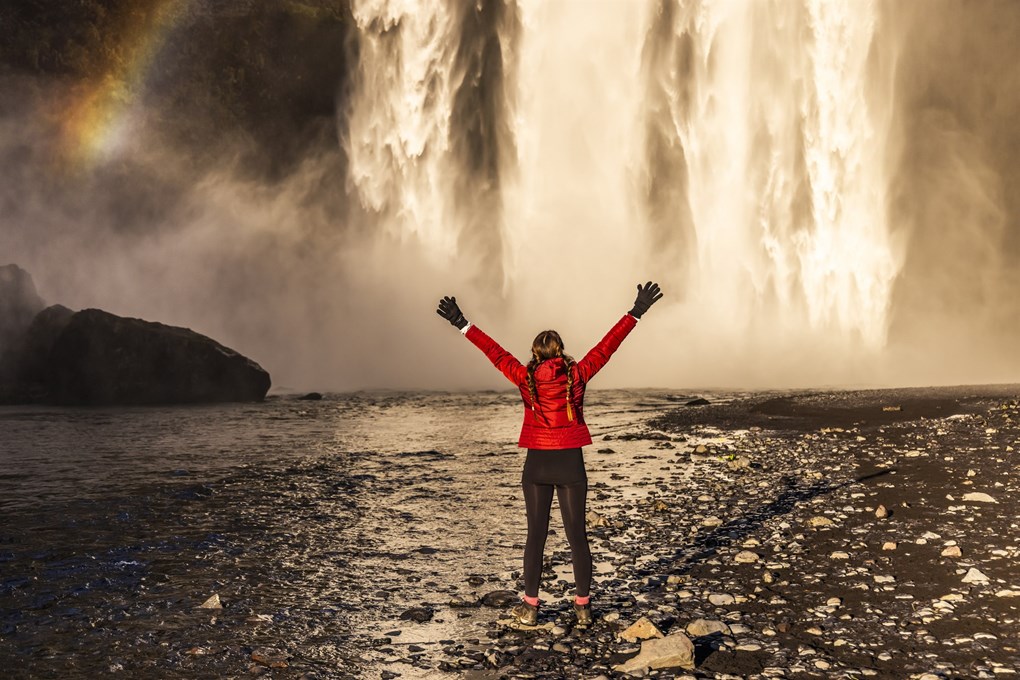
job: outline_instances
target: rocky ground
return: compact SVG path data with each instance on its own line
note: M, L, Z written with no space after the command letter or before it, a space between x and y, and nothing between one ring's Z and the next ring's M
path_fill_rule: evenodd
M752 395L723 404L682 405L636 429L606 436L592 447L589 462L612 458L623 445L660 464L656 476L629 484L647 493L627 493L625 461L607 480L591 484L589 526L594 558L611 561L596 570L595 623L589 630L572 627L566 549L547 551L546 602L536 629L512 628L491 608L513 604L517 594L484 589L497 579L480 577L443 606L405 612L405 625L373 640L364 657L376 660L382 677L420 677L459 672L465 678L624 677L621 665L641 651L641 637L686 634L694 641L694 664L651 671L632 662L633 676L671 678L864 677L899 678L986 678L1015 675L1020 666L1020 575L1015 567L1020 541L1014 509L1020 483L1014 460L1020 417L1017 387ZM434 645L407 644L419 623L435 616L466 617L490 616L487 639L441 640ZM637 636L620 634L639 621Z

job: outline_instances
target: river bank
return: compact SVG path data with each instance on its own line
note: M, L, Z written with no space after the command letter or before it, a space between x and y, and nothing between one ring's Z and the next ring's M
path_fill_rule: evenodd
M276 397L261 405L116 410L2 409L0 554L0 661L10 677L136 674L141 677L440 678L617 677L614 667L637 654L640 643L617 640L618 632L643 617L669 635L702 618L718 631L695 639L696 668L652 671L654 677L1000 677L1020 666L1020 578L1013 567L1020 545L1013 508L1020 486L1014 462L1020 414L1015 386L855 392L706 394L708 405L686 406L695 395L664 392L591 392L588 407L596 443L586 449L596 622L588 631L572 628L570 555L554 508L539 630L516 630L498 622L519 591L525 524L519 485L521 454L514 446L520 406L512 393L329 395L319 403ZM487 427L464 429L465 418Z

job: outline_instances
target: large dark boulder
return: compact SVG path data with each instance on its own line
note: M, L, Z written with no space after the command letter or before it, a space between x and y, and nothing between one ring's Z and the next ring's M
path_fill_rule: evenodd
M14 264L0 266L0 356L6 354L18 343L35 316L45 306L43 300L39 297L31 277L27 272Z
M59 333L50 350L45 371L46 402L65 405L164 404L263 400L271 384L270 375L255 362L205 336L191 330L138 319L120 317L97 309L88 309L73 314Z
M35 403L45 401L49 392L51 354L55 343L74 315L73 311L61 305L52 305L37 314L27 329L0 359L0 403Z

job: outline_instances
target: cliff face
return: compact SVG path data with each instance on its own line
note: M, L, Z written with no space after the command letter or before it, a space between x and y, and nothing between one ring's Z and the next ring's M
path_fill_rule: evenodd
M14 264L0 267L0 357L11 350L12 346L18 342L36 315L45 305L37 292L31 277L26 271Z
M40 82L52 80L64 83L72 90L86 90L114 81L131 97L141 97L156 120L154 126L169 142L198 150L226 141L243 150L242 166L252 173L271 177L283 175L312 150L337 150L336 101L346 90L352 30L349 2L267 0L260 2L213 1L175 4L160 0L11 0L0 5L0 21L5 37L0 43L0 74L18 74ZM139 76L135 65L141 53L148 54L145 72Z

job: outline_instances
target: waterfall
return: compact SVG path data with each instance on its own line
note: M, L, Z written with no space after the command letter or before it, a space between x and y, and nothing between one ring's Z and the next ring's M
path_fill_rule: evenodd
M820 338L867 350L880 349L886 341L893 288L902 260L887 218L893 67L876 41L877 9L867 0L597 2L586 0L483 0L477 3L359 0L353 11L359 27L359 71L343 134L350 162L350 191L388 236L418 244L427 259L471 261L477 278L497 298L534 301L545 290L584 287L591 298L644 276L661 279L671 294L670 314L682 325L696 321L737 346L768 328L778 346L791 337L808 344Z
M659 250L674 237L689 252L666 252L679 259L689 294L703 310L726 310L712 321L730 325L733 333L745 332L753 320L795 331L850 333L872 347L881 347L887 333L889 305L899 260L887 220L888 161L886 152L890 121L887 103L868 95L886 92L893 74L874 66L875 7L855 0L758 3L707 0L699 3L660 2L648 33L644 75L647 85L645 165L646 213ZM675 187L682 182L686 191L678 196ZM663 187L662 174L674 185Z
M440 262L461 254L470 258L483 283L494 289L503 288L505 263L500 186L512 162L514 137L508 118L513 94L505 75L516 32L514 8L501 2L416 2L405 0L357 0L352 7L360 38L357 48L359 65L353 98L342 133L349 160L351 189L366 210L375 215L379 226L391 236L416 239L428 257Z

